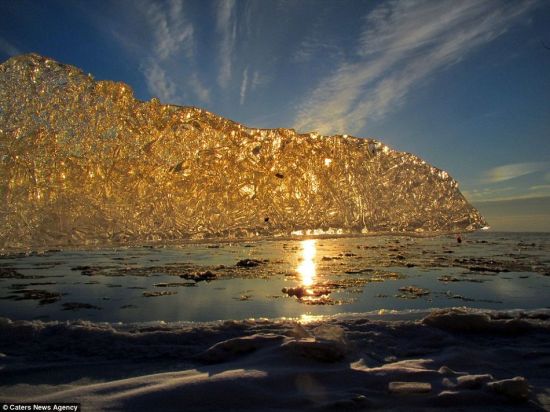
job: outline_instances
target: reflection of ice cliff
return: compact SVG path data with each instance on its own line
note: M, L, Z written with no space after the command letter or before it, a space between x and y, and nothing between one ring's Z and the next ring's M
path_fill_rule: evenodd
M320 136L315 133L298 134L292 129L252 129L197 108L163 105L156 99L146 102L136 100L127 84L96 80L75 68L32 54L11 58L0 66L0 194L2 198L0 246L15 246L98 243L178 238L271 236L298 233L429 232L474 230L484 225L482 217L461 195L454 180L445 172L430 166L414 155L394 151L378 141L344 136Z
M398 314L390 321L372 315L341 317L300 325L288 320L233 321L201 324L101 324L86 322L11 321L0 318L0 396L3 401L80 401L88 410L179 410L183 404L186 410L348 410L352 409L415 410L539 410L548 406L547 392L550 382L547 370L549 328L547 311L525 312L487 312L459 309L435 311L419 321L404 320L412 314Z

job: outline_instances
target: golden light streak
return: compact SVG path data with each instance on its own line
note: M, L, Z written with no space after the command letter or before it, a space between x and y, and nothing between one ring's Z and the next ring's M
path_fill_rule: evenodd
M297 271L300 276L301 284L306 287L313 286L316 274L316 266L315 262L316 250L316 240L314 239L307 240L301 241L302 252L301 261L297 268Z

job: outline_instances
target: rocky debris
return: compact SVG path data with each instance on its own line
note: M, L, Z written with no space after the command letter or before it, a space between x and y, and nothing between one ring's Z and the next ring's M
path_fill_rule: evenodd
M243 260L239 260L236 264L237 267L242 267L247 268L256 267L261 265L266 262L264 261L263 261L255 259L241 259Z
M74 302L67 302L62 304L63 310L68 311L68 310L73 311L77 311L82 309L86 309L101 310L101 308L97 306L90 304L86 303Z
M214 273L209 270L208 270L201 272L189 273L180 275L181 278L188 280L192 280L196 282L207 281L211 281L217 279L218 276Z
M444 275L437 278L440 282L460 282L460 279L456 278L453 276L448 275Z
M357 269L353 268L355 269L349 269L344 271L345 274L361 274L367 272L371 272L374 270L370 268L361 268Z
M395 296L398 298L409 299L417 299L417 298L429 295L431 293L429 290L421 288L414 286L405 286L399 288L399 291L404 293Z
M479 279L468 277L456 277L449 275L443 275L438 278L438 281L445 282L445 283L452 282L466 282L481 283L485 281L483 279Z
M282 289L282 292L286 294L291 297L294 296L301 299L307 296L312 296L319 297L325 295L329 295L332 290L321 287L317 287L307 288L303 286L298 286L296 287L286 287Z
M33 275L24 275L12 268L6 267L0 267L0 279L37 279L42 278L45 276Z
M24 289L13 290L11 293L16 294L0 298L18 301L23 300L38 300L40 305L52 304L60 300L62 296L61 293L38 289L28 289L24 288Z
M174 295L178 293L174 291L145 291L147 292L143 292L142 295L144 297L157 297L161 296Z
M325 405L325 409L330 410L344 411L353 410L363 410L367 408L373 407L373 403L363 394L352 394L350 399L346 398L337 400L329 403Z
M469 266L468 269L469 270L473 272L489 272L496 273L505 272L509 272L509 269L491 267L485 266Z
M152 285L155 287L195 287L197 286L197 282L170 282L166 283L162 282L164 283L157 283Z
M344 258L341 256L323 256L321 260L324 261L341 260Z
M243 294L238 297L233 298L234 300L245 301L251 301L253 296L248 294Z
M97 275L99 274L101 270L105 269L105 267L95 266L84 265L82 266L76 266L72 268L71 269L71 270L76 271L81 271L81 275L88 276L92 276Z
M444 296L450 299L454 299L461 300L467 302L471 302L475 301L475 299L469 298L462 295L456 294L451 292L451 291L447 291L443 293L443 297Z
M27 283L19 283L10 285L10 289L16 289L14 290L24 289L30 286L39 286L54 285L57 283L55 282L31 282Z

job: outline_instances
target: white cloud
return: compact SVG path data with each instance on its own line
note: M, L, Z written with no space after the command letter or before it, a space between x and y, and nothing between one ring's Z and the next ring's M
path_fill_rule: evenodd
M216 10L216 28L221 37L220 48L220 71L218 77L218 83L222 88L226 88L231 80L232 72L232 57L236 41L237 29L237 24L235 16L235 0L219 0L217 9Z
M546 170L550 167L550 162L525 162L523 163L518 163L503 165L493 168L485 172L481 180L485 183L496 183L517 178L522 176Z
M193 73L190 78L189 85L195 95L204 103L208 103L210 100L210 90L206 87L204 85L201 81L197 73Z
M243 72L242 81L240 91L240 103L242 106L245 100L248 84L248 67L246 67L246 68Z
M21 54L21 51L15 46L3 37L0 37L0 51L10 56L12 56Z
M95 27L112 41L117 42L128 56L136 60L145 79L149 92L167 103L176 102L181 103L185 96L193 95L203 102L209 102L211 92L201 82L196 70L196 34L194 26L187 12L185 0L134 0L129 2L107 2L104 7L94 7L93 2L82 2L80 6L82 10L92 21Z
M310 35L303 40L293 54L291 60L296 63L307 63L311 61L316 54L322 54L324 59L331 58L337 58L343 55L341 48L334 44L330 43L330 40L324 39Z
M527 188L508 187L498 188L490 188L476 189L469 191L462 191L463 195L471 202L491 202L506 201L528 199L546 197L550 197L550 185L535 185Z
M501 188L490 188L474 189L470 191L463 190L462 193L470 202L492 201L496 199L501 199L513 197L517 196L515 187L503 187Z
M355 62L342 62L332 74L320 82L318 87L299 105L294 127L302 131L317 130L323 133L355 133L362 129L370 119L381 118L405 101L407 95L415 85L441 69L456 63L474 51L498 37L510 27L515 19L533 7L536 0L530 0L521 2L503 3L497 0L464 0L459 2L452 0L431 1L427 0L404 0L382 3L366 16L364 29L358 41L358 47Z
M148 89L150 93L157 97L164 102L171 102L176 96L176 85L170 78L162 67L153 60L151 60L148 64L144 71L145 76Z
M259 71L254 71L252 79L250 85L251 90L253 91L260 87L262 87L269 83L272 79L270 77L260 73Z
M507 201L522 200L539 198L550 197L550 188L543 189L541 188L537 190L531 190L527 192L508 195L493 195L486 193L475 193L467 192L463 193L468 200L468 201L473 203L478 202L498 202Z
M152 2L144 4L144 9L146 16L154 37L154 51L160 59L166 59L174 55L182 49L189 58L193 53L193 36L194 30L192 24L188 23L183 13L183 0L170 0L168 4L168 8L162 8L158 3Z
M534 192L540 191L544 191L549 194L550 194L550 185L534 185L529 188L530 191L536 191Z
M164 102L169 103L177 99L179 85L170 77L168 67L172 67L171 63L177 58L181 58L181 52L188 59L192 59L194 52L194 29L192 24L188 22L184 14L183 5L183 0L170 0L166 3L159 3L151 1L145 1L138 4L151 30L151 48L146 51L144 69L148 90ZM189 86L201 101L207 101L209 97L208 90L203 87L197 77Z

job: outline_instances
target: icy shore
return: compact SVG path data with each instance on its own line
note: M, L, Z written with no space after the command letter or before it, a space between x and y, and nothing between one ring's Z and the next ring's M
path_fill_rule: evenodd
M383 317L372 314L339 316L299 323L295 320L258 320L200 323L166 323L116 324L83 322L56 322L0 320L0 401L47 401L80 402L85 410L300 410L308 409L461 410L550 410L550 311L485 311L455 308L435 311L421 315L409 312Z

